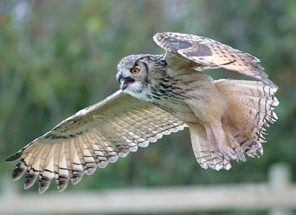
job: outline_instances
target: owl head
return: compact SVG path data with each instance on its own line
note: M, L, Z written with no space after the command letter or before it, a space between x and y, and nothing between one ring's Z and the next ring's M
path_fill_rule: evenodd
M123 58L119 63L117 67L117 71L116 78L121 84L120 88L125 92L131 94L140 93L148 86L149 82L149 78L153 72L159 67L159 61L160 55L148 55L140 54L138 55L130 55Z
M119 63L117 67L118 73L117 71L116 77L119 82L121 82L121 86L120 87L123 91L130 92L134 92L141 91L143 88L146 80L148 76L148 72L149 70L148 66L144 60L143 61L144 55L129 55L131 56L124 57Z

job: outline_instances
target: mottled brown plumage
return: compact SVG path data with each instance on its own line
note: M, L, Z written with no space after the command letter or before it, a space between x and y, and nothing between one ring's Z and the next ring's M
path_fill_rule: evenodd
M194 63L198 70L201 70L211 68L224 68L230 70L236 71L242 74L255 78L275 87L276 87L268 78L267 74L263 72L264 68L257 63L261 61L259 59L249 54L236 49L211 39L199 36L187 34L183 34L170 32L165 32L156 34L153 38L156 43L161 47L171 54L175 55L179 55L189 60Z
M123 58L118 65L117 79L121 82L121 89L101 102L80 111L62 122L50 131L33 141L6 161L10 162L20 160L13 172L13 179L18 180L26 171L25 182L25 188L31 187L39 176L39 190L41 194L48 189L50 182L54 177L60 191L65 189L70 179L74 185L78 183L84 174L92 174L97 167L105 167L108 163L117 161L118 157L125 157L128 152L137 150L139 146L144 147L165 135L182 130L185 126L189 126L191 141L194 153L199 164L204 168L212 168L216 170L231 168L231 160L245 161L245 155L253 157L263 153L262 145L266 128L277 119L272 107L279 105L277 99L273 96L277 88L268 78L256 57L210 39L193 35L174 33L159 33L154 36L155 43L166 50L166 55L133 55ZM200 72L204 69L215 68L219 67L239 72L259 80L260 81L231 80L223 79L214 81L210 76Z

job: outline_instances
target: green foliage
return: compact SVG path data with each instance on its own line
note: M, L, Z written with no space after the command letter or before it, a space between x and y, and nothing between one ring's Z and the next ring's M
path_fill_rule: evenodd
M233 164L233 168L230 172L223 171L203 170L197 164L190 145L188 130L166 137L144 149L98 171L94 175L83 178L82 182L75 186L75 190L92 188L101 189L119 187L154 186L265 181L268 167L275 162L284 161L296 169L296 107L296 71L296 55L295 51L296 37L296 4L294 0L284 1L277 0L221 1L206 0L202 1L157 1L153 0L81 1L77 0L53 1L12 1L0 0L0 153L2 161L30 141L44 133L63 119L83 108L102 99L116 90L118 86L115 77L117 62L126 55L138 53L163 53L152 41L153 34L159 31L172 31L192 33L212 38L253 54L261 59L262 63L270 77L279 87L278 97L281 105L276 110L280 120L269 129L268 143L264 144L265 154L259 159L248 159L247 163ZM208 71L216 78L242 78L237 73L222 71ZM0 174L12 171L13 165L5 165L0 161Z

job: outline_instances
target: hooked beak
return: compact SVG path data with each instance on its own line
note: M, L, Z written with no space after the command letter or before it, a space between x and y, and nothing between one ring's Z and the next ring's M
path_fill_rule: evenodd
M118 82L120 82L122 78L123 78L122 73L118 73L116 76Z
M131 84L134 83L135 80L133 78L127 77L124 78L121 73L119 73L116 78L117 78L117 79L120 83L123 78L123 80L121 85L121 89L124 90Z

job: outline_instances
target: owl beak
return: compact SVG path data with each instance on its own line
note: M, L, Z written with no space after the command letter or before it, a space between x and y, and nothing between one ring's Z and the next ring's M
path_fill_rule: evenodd
M134 83L135 80L133 78L127 77L123 77L122 73L120 72L121 73L117 73L116 77L118 81L118 82L122 82L121 85L121 89L124 90L131 84Z
M123 78L122 73L117 73L116 77L118 82L120 82L122 78Z

